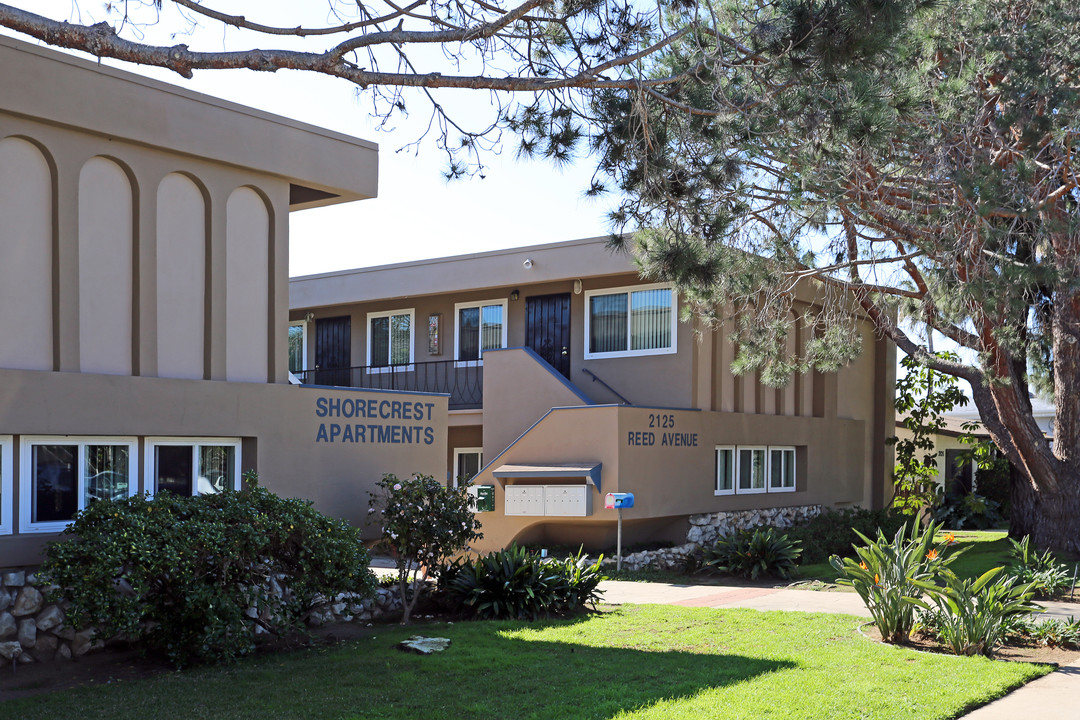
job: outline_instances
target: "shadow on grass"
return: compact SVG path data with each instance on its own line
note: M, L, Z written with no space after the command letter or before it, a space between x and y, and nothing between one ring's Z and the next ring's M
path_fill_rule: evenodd
M688 650L647 649L650 635L616 630L609 643L638 647L599 647L574 641L581 620L546 623L474 623L380 630L378 636L329 649L262 658L222 668L207 668L149 680L33 698L24 709L18 700L6 707L21 718L66 717L145 718L145 708L153 706L155 720L174 718L401 718L497 718L501 720L520 718L604 718L664 701L690 698L709 689L737 684L762 674L794 667L794 662L717 654L723 649L708 645ZM451 638L448 650L428 657L405 653L393 647L413 633ZM559 634L554 641L547 631Z
M495 635L475 642L459 641L440 657L412 658L397 664L394 680L377 684L353 718L473 717L478 718L604 718L669 700L688 699L708 689L733 685L767 673L796 666L793 662L766 660L738 655L697 654L693 652L603 647ZM427 688L433 675L439 677L439 686L429 695L413 692L417 685Z

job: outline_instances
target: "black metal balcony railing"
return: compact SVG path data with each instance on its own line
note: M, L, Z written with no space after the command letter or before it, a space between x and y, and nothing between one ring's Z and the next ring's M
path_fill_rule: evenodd
M482 408L483 368L479 362L437 361L385 367L362 366L309 370L296 374L303 384L371 389L442 393L449 393L449 410Z

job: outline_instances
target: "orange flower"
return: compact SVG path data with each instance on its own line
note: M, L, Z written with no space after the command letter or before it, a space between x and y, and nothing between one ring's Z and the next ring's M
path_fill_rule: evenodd
M864 563L866 562L860 562L859 567L863 570L868 570L868 566Z
M945 542L950 544L955 542L955 534L949 532L944 535Z
M875 574L874 579L874 583L875 585L879 585L880 583L880 579L878 574Z
M938 558L938 553L936 549L930 549L926 556L928 560L934 560Z

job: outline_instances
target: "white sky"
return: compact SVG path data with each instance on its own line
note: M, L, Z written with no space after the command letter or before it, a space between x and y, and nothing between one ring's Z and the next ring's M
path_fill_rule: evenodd
M380 145L379 193L376 199L294 213L291 218L290 272L292 276L607 234L605 215L609 203L583 198L593 170L588 158L561 170L546 161L515 161L513 141L500 155L486 155L486 179L473 178L449 183L442 177L446 156L429 138L415 150L395 151L419 137L428 121L428 108L419 95L408 104L415 115L397 122L391 131L377 131L369 99L357 96L355 86L342 80L301 72L197 71L192 81L166 71L107 60L110 65L249 106L376 142ZM72 8L77 6L84 22L106 19L101 0L21 0L10 4L57 19L75 19ZM442 91L440 101L459 107L457 121L478 124L492 117L490 97L482 91ZM162 31L178 29L167 20L146 30L148 42L187 43L194 49L242 49L240 44L209 32L172 39ZM264 0L258 3L229 0L212 5L226 12L247 12L253 21L274 22L277 6L295 7L305 1L315 10L327 5L311 0ZM326 21L322 11L309 18L314 25ZM269 47L276 38L264 38L258 46ZM27 42L32 38L4 32Z

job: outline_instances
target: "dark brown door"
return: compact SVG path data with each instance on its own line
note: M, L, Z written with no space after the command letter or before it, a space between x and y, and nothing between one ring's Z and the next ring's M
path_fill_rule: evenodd
M315 320L315 383L321 385L350 386L351 346L351 320L349 316L330 317Z
M526 345L565 377L570 379L570 303L571 297L569 293L526 297Z

